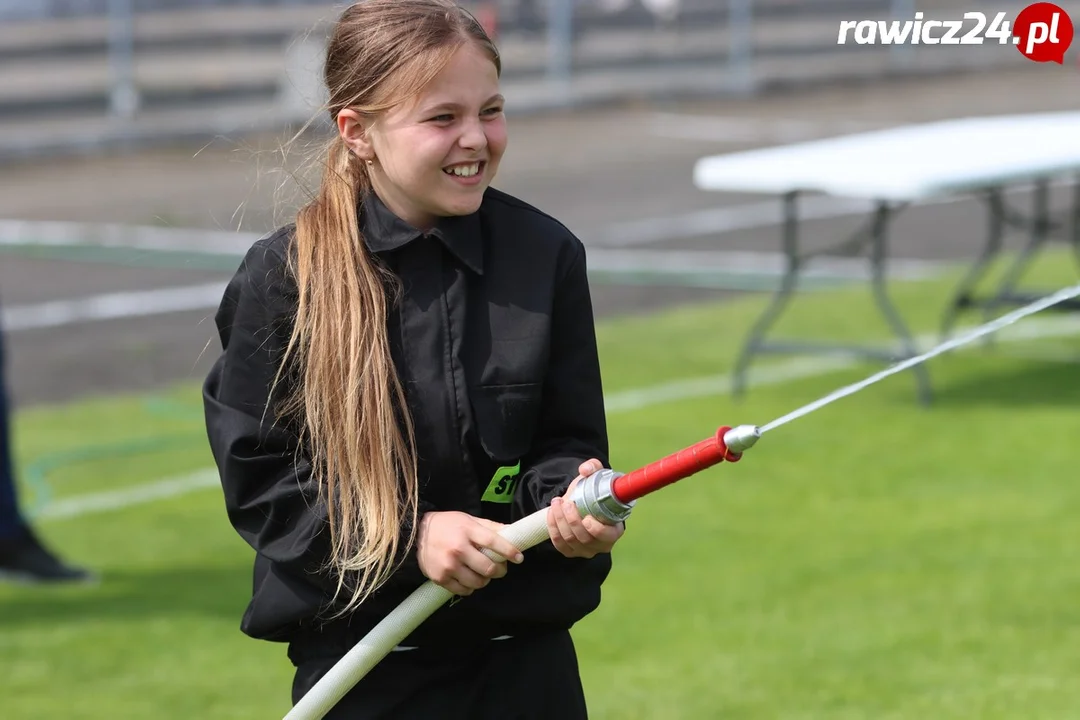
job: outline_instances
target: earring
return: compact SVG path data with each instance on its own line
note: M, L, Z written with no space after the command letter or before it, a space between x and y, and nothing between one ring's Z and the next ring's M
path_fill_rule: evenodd
M372 167L373 165L373 160L369 159L366 162L366 163L368 167Z

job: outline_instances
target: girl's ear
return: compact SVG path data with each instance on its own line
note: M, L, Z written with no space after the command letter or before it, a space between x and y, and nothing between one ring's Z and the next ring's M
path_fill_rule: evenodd
M347 108L338 112L336 121L339 134L349 149L363 160L373 160L375 156L373 147L368 136L368 129L371 123L370 118L362 115L355 110Z

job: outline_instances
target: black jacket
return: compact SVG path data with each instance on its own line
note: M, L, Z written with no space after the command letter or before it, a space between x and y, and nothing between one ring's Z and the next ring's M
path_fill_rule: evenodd
M567 488L581 462L594 456L608 466L608 441L584 248L568 229L544 213L504 193L489 188L477 214L444 220L426 236L392 214L373 194L361 206L361 224L367 247L403 281L403 301L388 312L391 348L413 418L419 459L420 512L457 510L509 524L544 506ZM235 529L256 551L252 600L243 618L241 629L252 637L345 650L425 580L411 550L399 572L345 621L324 624L335 582L322 570L329 549L325 507L316 505L306 460L295 461L297 435L264 413L270 385L290 331L297 289L285 266L293 226L286 226L254 243L228 286L216 318L223 350L204 383L204 402L209 440L220 474L228 516ZM596 608L611 561L606 553L589 560L565 558L546 540L504 577L468 597L444 606L403 642L408 645L440 645L568 627Z

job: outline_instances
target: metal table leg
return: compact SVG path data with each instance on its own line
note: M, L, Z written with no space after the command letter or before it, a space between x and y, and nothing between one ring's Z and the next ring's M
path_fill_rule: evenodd
M991 301L983 305L983 318L985 323L992 319L995 308L1008 302L1016 293L1016 286L1024 272L1028 267L1036 252L1041 249L1049 238L1051 227L1051 220L1049 214L1049 190L1047 181L1043 179L1036 182L1032 215L1029 221L1030 234L1029 239L1020 253L1004 274Z
M792 296L797 284L801 261L797 252L797 192L784 194L782 201L782 242L785 259L785 270L780 285L766 309L753 325L736 362L733 381L733 397L739 398L743 397L746 387L746 374L753 357L764 349L764 339L768 330L776 320Z
M783 215L782 234L785 269L780 285L765 310L753 325L736 361L733 377L733 397L740 398L745 394L747 372L754 356L764 353L809 353L843 354L894 362L915 356L918 352L910 332L888 295L885 284L888 226L896 208L891 208L887 202L879 203L868 229L862 230L839 247L849 254L868 244L872 291L877 305L900 341L901 349L804 342L766 341L766 335L790 301L797 287L800 272L806 260L816 254L830 254L825 252L802 255L798 252L798 236L797 193L788 193L783 198ZM931 395L929 373L924 366L915 367L919 399L924 404L929 404Z
M871 240L871 251L872 289L879 308L900 340L905 357L913 357L919 354L916 344L900 314L888 296L885 283L885 264L887 256L887 233L890 216L889 203L881 202L877 210ZM912 368L915 375L920 402L924 405L929 405L932 393L929 373L925 364L919 364Z
M1030 215L1010 211L1006 206L999 190L991 190L988 194L990 217L989 240L982 253L961 281L945 314L942 324L942 336L947 339L962 309L982 308L984 321L990 320L1001 306L1026 304L1038 298L1037 294L1017 292L1017 287L1022 276L1037 253L1049 243L1055 231L1063 229L1064 223L1053 218L1049 206L1049 178L1041 178L1035 184L1033 208ZM1007 268L997 286L987 297L977 297L975 288L984 278L990 265L1003 250L1003 236L1007 226L1027 230L1029 238L1022 250ZM1080 184L1074 189L1073 206L1070 219L1071 232L1065 239L1072 247L1080 266ZM1058 303L1053 309L1057 311L1080 311L1080 301L1074 299ZM989 346L994 342L993 336L988 336L982 341Z
M957 287L953 299L947 307L941 328L941 342L948 340L961 310L974 304L974 291L993 261L996 260L1002 249L1006 222L1003 202L1000 188L992 188L987 192L986 199L989 211L988 226L988 240L976 262L971 266Z

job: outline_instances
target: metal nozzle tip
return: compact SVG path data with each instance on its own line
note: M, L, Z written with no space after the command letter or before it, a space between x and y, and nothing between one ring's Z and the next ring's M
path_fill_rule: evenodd
M731 452L740 453L753 446L762 435L760 427L752 425L740 425L730 430L725 434L723 439L724 443Z

